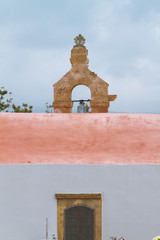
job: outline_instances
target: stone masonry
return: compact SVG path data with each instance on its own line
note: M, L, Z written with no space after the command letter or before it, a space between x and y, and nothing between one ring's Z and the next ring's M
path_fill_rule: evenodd
M90 89L91 93L91 99L90 104L92 113L107 113L110 103L110 101L114 101L118 95L108 95L108 90L109 84L104 81L93 72L89 70L88 65L89 61L87 57L88 55L88 51L84 45L85 39L80 33L75 39L76 44L71 51L71 56L70 61L72 66L71 70L64 75L58 82L54 84L54 100L53 105L55 113L71 113L72 111L73 102L71 101L71 97L72 91L76 86L81 85L85 85Z

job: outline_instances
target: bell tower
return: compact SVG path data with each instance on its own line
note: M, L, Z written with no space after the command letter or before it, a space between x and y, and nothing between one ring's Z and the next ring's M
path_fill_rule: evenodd
M54 100L53 105L55 113L71 113L72 111L73 102L71 101L71 97L72 91L76 86L81 85L85 85L90 89L91 93L91 99L90 104L92 113L107 113L110 103L110 101L114 101L118 95L108 95L108 90L109 84L103 80L99 77L93 72L89 70L88 66L89 62L88 57L88 51L85 46L85 39L80 33L75 39L75 44L71 51L71 56L70 61L72 66L71 70L64 75L58 82L54 84Z

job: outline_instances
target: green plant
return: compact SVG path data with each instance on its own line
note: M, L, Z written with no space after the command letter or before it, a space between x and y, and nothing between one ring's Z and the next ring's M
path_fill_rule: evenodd
M45 104L46 109L45 112L48 113L53 113L53 105L49 105L49 103L47 101Z
M56 234L52 234L51 238L52 236L52 240L56 240L57 239L55 235Z
M1 87L0 90L0 112L16 112L16 113L20 112L27 113L31 113L33 108L33 106L31 106L25 103L22 104L22 106L17 106L14 104L12 104L12 100L13 100L12 96L12 92L7 93L9 92L3 87ZM8 95L9 93L9 97Z
M25 103L23 103L22 106L17 106L14 104L12 105L13 111L13 112L17 112L16 113L18 112L25 113L31 113L33 108L33 106L31 106Z
M160 236L156 236L158 237L153 238L153 240L160 240Z
M86 102L84 105L86 109L86 112L89 113L90 111L89 112L90 108Z
M8 91L3 88L5 87L1 87L0 90L0 112L4 111L8 112L9 107L10 108L12 101L13 98L11 97L12 93L10 91L9 93L9 97L7 97Z

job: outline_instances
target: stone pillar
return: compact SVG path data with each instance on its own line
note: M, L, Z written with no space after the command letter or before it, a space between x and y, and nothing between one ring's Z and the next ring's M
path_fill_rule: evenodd
M54 112L55 113L72 113L72 111L73 103L70 101L67 102L63 101L56 101L58 102L53 102Z
M98 101L93 101L93 99L90 103L90 105L92 109L92 111L90 112L95 113L108 113L109 103L109 101L102 101L104 100L100 101L102 100Z

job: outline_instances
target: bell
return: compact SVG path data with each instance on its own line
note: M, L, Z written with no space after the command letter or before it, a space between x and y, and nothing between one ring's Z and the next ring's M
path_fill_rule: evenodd
M86 110L86 106L84 105L84 101L82 100L80 100L79 105L77 108L77 113L86 113L87 111Z

